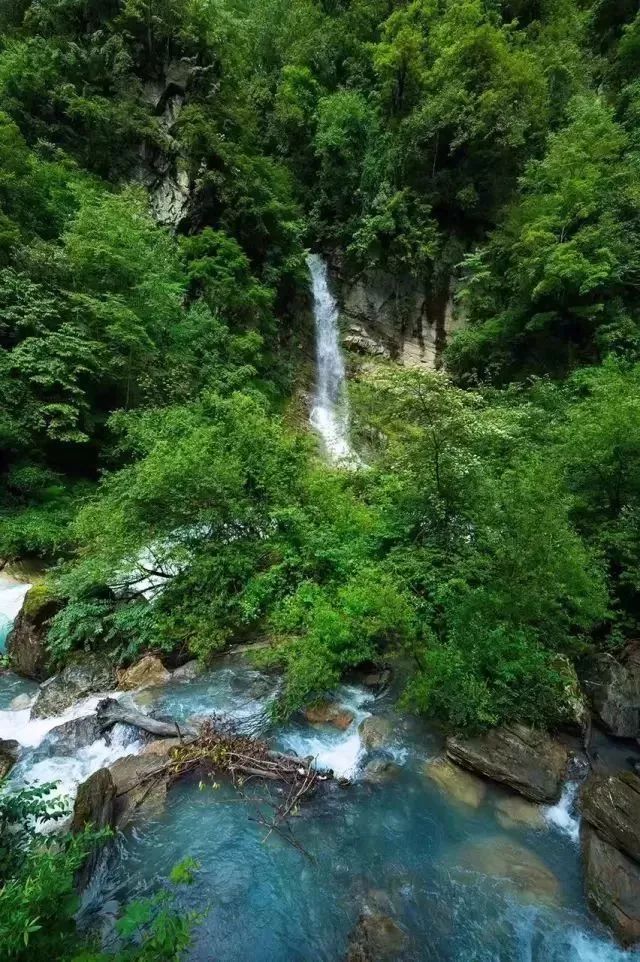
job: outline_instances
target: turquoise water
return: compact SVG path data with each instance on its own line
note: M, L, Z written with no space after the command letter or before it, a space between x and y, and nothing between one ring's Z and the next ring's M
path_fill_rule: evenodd
M184 782L171 789L165 806L129 828L118 840L118 857L111 857L86 896L83 919L108 934L123 902L135 895L152 892L181 860L190 855L201 864L194 883L181 894L185 908L201 910L205 919L197 930L189 962L341 962L345 957L349 936L363 911L392 917L407 940L399 959L414 962L628 962L637 956L619 950L586 910L574 818L566 802L562 818L540 830L500 827L495 802L505 795L490 787L476 809L447 797L424 772L442 749L439 736L422 723L395 715L390 697L378 700L358 686L342 687L336 697L354 713L354 724L344 732L299 721L277 729L270 725L268 709L276 681L230 660L203 678L133 695L140 707L183 719L215 713L227 715L246 730L261 732L278 746L316 757L319 763L351 778L349 784L327 783L290 823L304 854L255 822L258 806L242 800L230 786ZM6 738L25 732L33 738L19 767L21 774L50 779L54 770L71 786L117 756L141 747L100 741L79 748L71 758L56 743L55 731L41 739L48 722L28 722L28 711L6 711L16 694L31 694L36 686L8 673L0 675L0 709ZM390 780L373 785L362 778L366 756L357 729L358 722L369 713L384 713L395 727L385 750L397 766Z
M121 843L122 857L92 897L92 908L106 923L124 898L153 889L178 861L189 855L201 863L195 883L187 892L189 906L206 913L190 957L193 962L337 962L345 957L349 935L363 910L392 917L407 936L401 959L423 962L622 962L636 957L618 949L588 913L583 896L578 845L555 828L504 830L495 819L496 792L490 791L477 811L450 800L424 773L424 767L438 752L437 736L419 724L401 720L392 751L400 767L393 779L383 784L366 784L355 770L355 780L345 788L334 785L311 800L294 821L295 836L308 857L273 834L265 843L265 829L254 821L256 811L227 786L201 788L195 781L171 789L165 810L127 832ZM147 692L142 698L186 718L193 707L240 712L242 718L259 717L266 682L256 674L227 667L192 687L171 685L156 696ZM351 763L353 732L340 733L299 724L271 734L276 744L322 747L343 766ZM361 715L371 708L389 710L352 688L342 690L341 697ZM514 859L532 864L531 871L513 873Z

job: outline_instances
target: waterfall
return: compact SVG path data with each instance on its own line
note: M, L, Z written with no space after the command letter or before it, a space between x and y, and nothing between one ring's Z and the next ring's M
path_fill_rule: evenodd
M339 313L336 301L329 288L327 266L319 254L309 254L308 264L311 275L315 329L317 374L315 395L309 421L322 437L329 458L336 463L356 465L358 460L349 443L349 415L348 402L345 390L345 368L339 341L338 317Z
M31 585L18 582L4 575L0 575L0 652L4 652L5 644L15 619L21 610L24 599Z

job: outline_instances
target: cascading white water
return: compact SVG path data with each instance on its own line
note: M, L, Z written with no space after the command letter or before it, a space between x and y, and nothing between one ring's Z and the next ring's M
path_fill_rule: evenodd
M24 599L31 585L27 583L18 582L4 575L0 575L0 652L4 651L6 641L15 619L21 610Z
M329 288L327 266L319 254L309 254L308 261L312 284L316 347L317 377L314 401L310 416L310 422L323 439L328 455L334 462L349 465L357 464L358 460L349 443L349 412L345 386L345 367L339 340L338 317L339 313L336 301Z

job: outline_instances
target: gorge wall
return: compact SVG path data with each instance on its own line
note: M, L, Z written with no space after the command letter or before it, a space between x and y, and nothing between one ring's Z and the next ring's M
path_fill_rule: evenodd
M341 308L344 345L350 350L364 356L391 359L407 367L433 369L441 367L443 352L452 334L465 325L464 316L454 301L452 292L434 293L423 284L408 276L397 276L380 269L364 271L354 276L349 274L339 256L333 256L331 260L331 273Z

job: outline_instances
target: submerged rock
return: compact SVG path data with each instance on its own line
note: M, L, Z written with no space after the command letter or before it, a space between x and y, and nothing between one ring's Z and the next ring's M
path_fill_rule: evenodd
M502 828L509 829L522 827L537 830L543 829L546 823L540 806L517 795L506 795L495 800L495 813L496 819Z
M321 701L304 709L303 713L306 719L312 724L326 724L331 725L341 730L345 730L350 726L353 721L355 716L349 709L345 708L337 703L325 701Z
M623 945L631 945L640 940L640 865L600 836L596 830L584 820L581 829L581 840L587 901L593 911L613 932Z
M559 797L567 762L567 750L545 734L520 725L515 724L492 730L485 734L473 738L451 737L447 739L446 749L448 757L454 762L494 780L506 784L530 800L537 802L555 802Z
M125 691L163 685L171 679L171 673L165 668L160 659L153 655L145 655L141 660L128 668L117 673L118 684L119 688Z
M19 711L29 709L35 697L27 693L23 693L16 696L11 702L9 706L9 711Z
M28 591L22 608L15 621L7 642L7 653L11 669L20 675L40 681L46 678L51 672L53 662L46 646L46 638L49 622L59 609L60 605L44 584L37 584Z
M363 771L363 777L365 781L372 783L379 783L388 781L396 777L400 771L400 767L388 753L380 753L369 760L365 765Z
M433 781L454 800L472 808L478 808L484 800L487 790L487 785L479 778L465 771L445 758L438 758L431 762L426 763L423 769L425 775Z
M374 750L382 748L388 745L391 740L392 730L391 722L386 718L374 715L365 718L359 725L358 730L363 746L368 750Z
M501 879L524 902L541 902L554 906L560 901L560 882L554 873L533 851L502 836L497 836L484 839L469 846L457 853L456 866L484 875Z
M606 729L614 736L621 737L636 738L640 737L640 644L636 643L627 647L619 659L608 653L602 653L591 660L582 676L582 680L593 707Z
M18 742L12 739L8 740L0 739L0 781L5 778L19 758L21 747Z
M640 776L630 773L623 773L613 776L592 774L583 785L580 798L582 816L595 830L601 838L625 853L634 860L640 862Z
M49 717L59 715L80 699L94 693L106 692L113 689L116 683L115 671L111 661L106 656L92 655L80 655L60 673L47 681L41 686L31 711L31 717L36 718Z
M405 934L390 916L362 914L351 936L345 962L390 962L398 957L407 942L407 938Z

